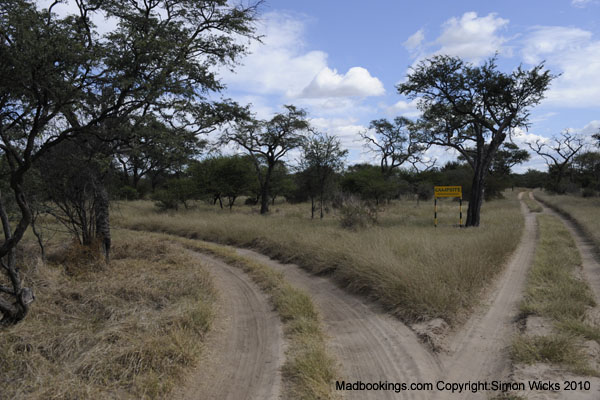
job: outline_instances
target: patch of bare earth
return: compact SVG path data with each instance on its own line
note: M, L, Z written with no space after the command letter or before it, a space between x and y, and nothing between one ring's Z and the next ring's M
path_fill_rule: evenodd
M205 343L205 350L196 370L190 372L181 388L175 391L175 398L190 400L212 399L210 400L276 399L280 398L281 388L281 367L285 360L285 349L282 329L279 317L270 304L268 298L250 279L244 272L208 255L193 253L202 263L212 276L219 295L213 328Z

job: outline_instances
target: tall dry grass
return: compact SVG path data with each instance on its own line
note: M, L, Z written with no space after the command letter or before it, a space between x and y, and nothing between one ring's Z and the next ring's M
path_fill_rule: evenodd
M238 212L231 213L202 205L193 209L170 213L159 213L150 202L121 203L115 213L120 226L138 230L161 232L257 249L261 252L286 262L297 263L313 273L330 273L335 280L352 291L367 294L403 319L414 320L440 317L453 321L476 303L480 293L495 275L501 271L505 261L519 241L523 224L518 201L514 195L508 199L483 204L482 225L478 228L462 229L452 226L458 224L458 202L442 201L439 208L440 222L438 228L433 228L433 204L422 203L418 208L413 202L398 202L387 206L378 215L379 225L356 231L342 229L337 218L331 215L321 221L307 218L309 207L305 205L275 206L269 216L260 216L247 207L240 207Z
M186 367L196 364L201 348L202 339L212 320L213 290L209 275L179 249L144 234L117 233L110 266L75 247L54 246L50 249L49 264L29 273L37 298L27 318L18 325L0 330L0 399L82 399L101 398L138 399L142 398L159 399L165 398Z
M575 221L588 237L593 240L600 252L600 198L596 197L588 198L572 195L554 195L540 191L534 191L535 197Z

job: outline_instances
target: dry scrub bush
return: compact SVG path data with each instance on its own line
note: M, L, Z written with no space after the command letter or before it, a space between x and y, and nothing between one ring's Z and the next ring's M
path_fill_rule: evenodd
M370 225L376 224L377 220L377 207L370 202L361 200L355 196L347 196L343 200L338 212L339 212L340 223L343 228L350 229L354 229L363 228Z
M194 364L199 354L203 336L208 329L212 319L213 290L208 274L178 248L174 248L156 239L151 240L138 233L135 237L118 237L115 241L113 262L99 269L94 266L94 260L76 258L73 254L81 254L79 249L68 248L53 256L78 265L75 275L73 267L50 263L33 275L37 299L27 319L21 323L0 332L0 377L1 397L14 399L149 398L165 398L185 368Z

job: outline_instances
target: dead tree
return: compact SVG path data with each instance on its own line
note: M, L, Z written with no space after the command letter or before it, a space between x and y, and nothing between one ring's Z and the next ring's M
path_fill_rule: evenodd
M574 157L585 145L583 138L566 130L553 137L547 142L537 139L534 143L526 142L530 149L543 158L547 165L550 174L554 176L551 189L556 192L561 193L565 191L559 186L564 176Z

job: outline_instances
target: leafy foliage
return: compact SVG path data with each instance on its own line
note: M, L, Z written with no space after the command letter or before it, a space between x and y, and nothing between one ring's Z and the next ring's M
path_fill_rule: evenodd
M520 66L511 73L505 73L498 70L495 58L491 58L480 66L469 64L456 57L440 55L420 62L410 73L406 82L397 86L398 92L413 99L419 98L419 109L423 112L422 117L417 123L424 143L449 147L458 151L473 168L474 174L467 218L466 226L479 226L480 210L483 199L486 174L498 149L516 127L527 127L531 108L540 102L553 77L544 67L543 62L529 70L525 70Z

